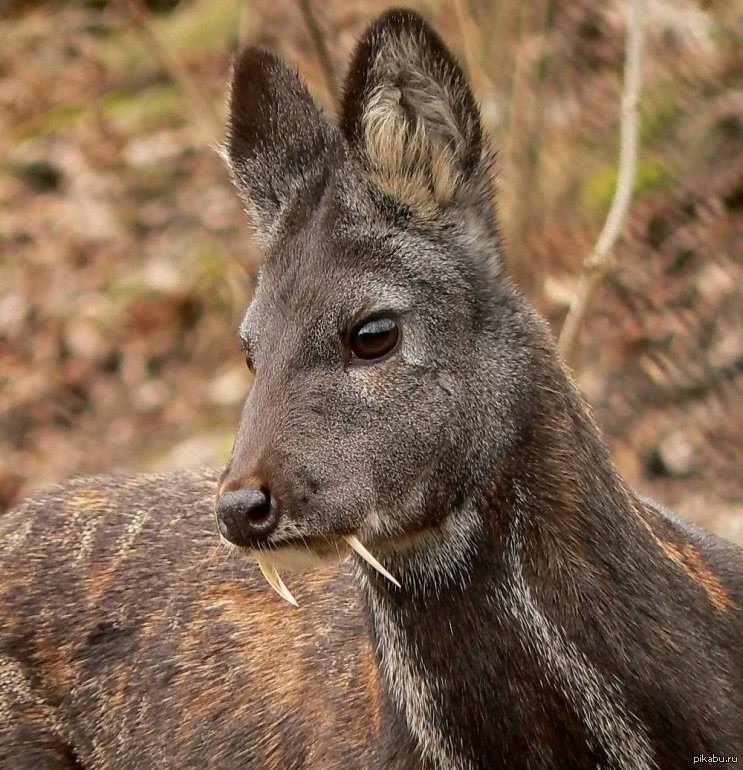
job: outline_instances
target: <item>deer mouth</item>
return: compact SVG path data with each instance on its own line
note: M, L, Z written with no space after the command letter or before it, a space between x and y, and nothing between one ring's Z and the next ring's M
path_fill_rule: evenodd
M285 567L291 570L304 569L322 564L339 560L353 552L362 560L398 588L402 585L372 554L354 533L329 537L313 536L294 536L270 543L260 549L245 551L248 555L255 559L264 577L273 590L282 598L294 607L298 607L297 601L282 579L278 570Z

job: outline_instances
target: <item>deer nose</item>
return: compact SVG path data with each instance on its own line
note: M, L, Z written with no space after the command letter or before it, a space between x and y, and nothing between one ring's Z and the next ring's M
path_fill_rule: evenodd
M217 501L216 510L217 523L219 531L229 542L242 547L255 547L265 540L277 526L279 519L278 507L269 490L263 486L259 488L245 488L224 492Z

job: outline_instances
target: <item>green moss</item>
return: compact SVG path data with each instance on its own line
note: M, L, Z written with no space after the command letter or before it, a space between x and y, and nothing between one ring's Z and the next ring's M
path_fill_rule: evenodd
M194 261L198 268L201 277L212 282L221 280L224 274L224 263L226 256L222 250L213 242L204 242L197 247L194 252Z
M583 206L597 213L606 211L611 203L617 182L617 168L613 165L606 165L587 178L580 189L580 199ZM638 196L665 187L672 179L672 174L666 165L658 160L648 159L642 161L638 166L635 179L634 195Z
M640 122L640 143L645 146L662 139L671 136L674 128L683 114L675 102L668 100L647 100L646 108L642 110Z
M227 311L231 309L233 300L229 279L231 257L222 247L219 241L205 240L194 246L186 256L184 261L190 274L195 276L193 293L203 298L212 310Z
M121 89L105 93L101 99L101 108L104 115L112 120L119 129L126 132L152 128L165 122L170 118L170 122L180 122L186 110L179 90L172 83L164 82L137 89ZM18 126L14 132L13 139L18 142L25 139L77 125L90 119L96 112L89 104L66 104L51 109Z
M672 180L672 175L667 165L659 160L646 160L641 163L638 168L635 183L635 194L639 195L663 188Z
M614 165L605 165L586 178L580 189L580 199L583 206L591 210L599 212L607 208L612 198L616 184L617 170Z
M199 0L185 4L165 16L150 15L150 23L155 34L170 52L182 59L196 58L230 50L238 33L240 22L240 4L232 0ZM126 33L100 42L98 53L102 62L110 69L128 71L142 70L143 65L160 67L157 55L139 31L131 29Z
M185 111L182 97L179 90L172 83L163 82L142 89L132 90L120 90L107 93L103 98L103 113L113 121L118 129L125 132L147 129L163 123L181 121Z
M13 140L17 142L55 130L65 128L89 117L92 111L88 105L80 104L65 104L53 108L32 118L16 127L13 133Z
M199 56L204 54L227 50L236 37L240 21L240 4L232 0L197 0L197 2L185 4L167 17L157 20L156 27L162 38L173 50L183 56Z
M223 435L222 439L217 448L221 462L226 463L230 456L233 450L235 438L232 431L225 431Z
M102 285L102 292L107 299L111 300L114 306L121 309L132 297L144 295L148 292L148 288L140 278L129 276L123 277L115 277L106 283Z

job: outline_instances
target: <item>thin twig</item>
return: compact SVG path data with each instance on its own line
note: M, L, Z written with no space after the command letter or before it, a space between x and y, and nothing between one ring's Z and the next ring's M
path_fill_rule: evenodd
M328 92L336 105L340 103L340 94L332 62L329 54L324 35L316 18L310 0L299 0L299 5L309 34L316 51L326 84Z
M176 54L165 44L155 30L148 12L142 6L139 0L121 0L121 6L137 30L158 58L162 66L183 93L187 104L205 141L211 143L218 139L222 132L222 125L213 104L203 89Z
M564 322L558 341L558 348L565 361L572 364L580 332L592 297L614 264L613 249L623 229L634 186L637 166L638 144L638 105L642 84L642 66L644 35L644 20L646 9L646 0L631 0L628 24L621 115L619 164L617 180L614 195L608 215L593 251L586 258L582 266L577 288Z

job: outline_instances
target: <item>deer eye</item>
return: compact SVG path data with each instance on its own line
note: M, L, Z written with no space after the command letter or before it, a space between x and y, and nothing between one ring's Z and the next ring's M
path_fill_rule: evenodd
M242 349L243 354L246 365L250 372L254 373L254 365L249 342L246 337L240 335L240 345Z
M353 331L350 338L349 345L353 360L372 361L380 359L388 355L397 345L400 335L398 324L392 317L381 317L365 321L358 325Z

